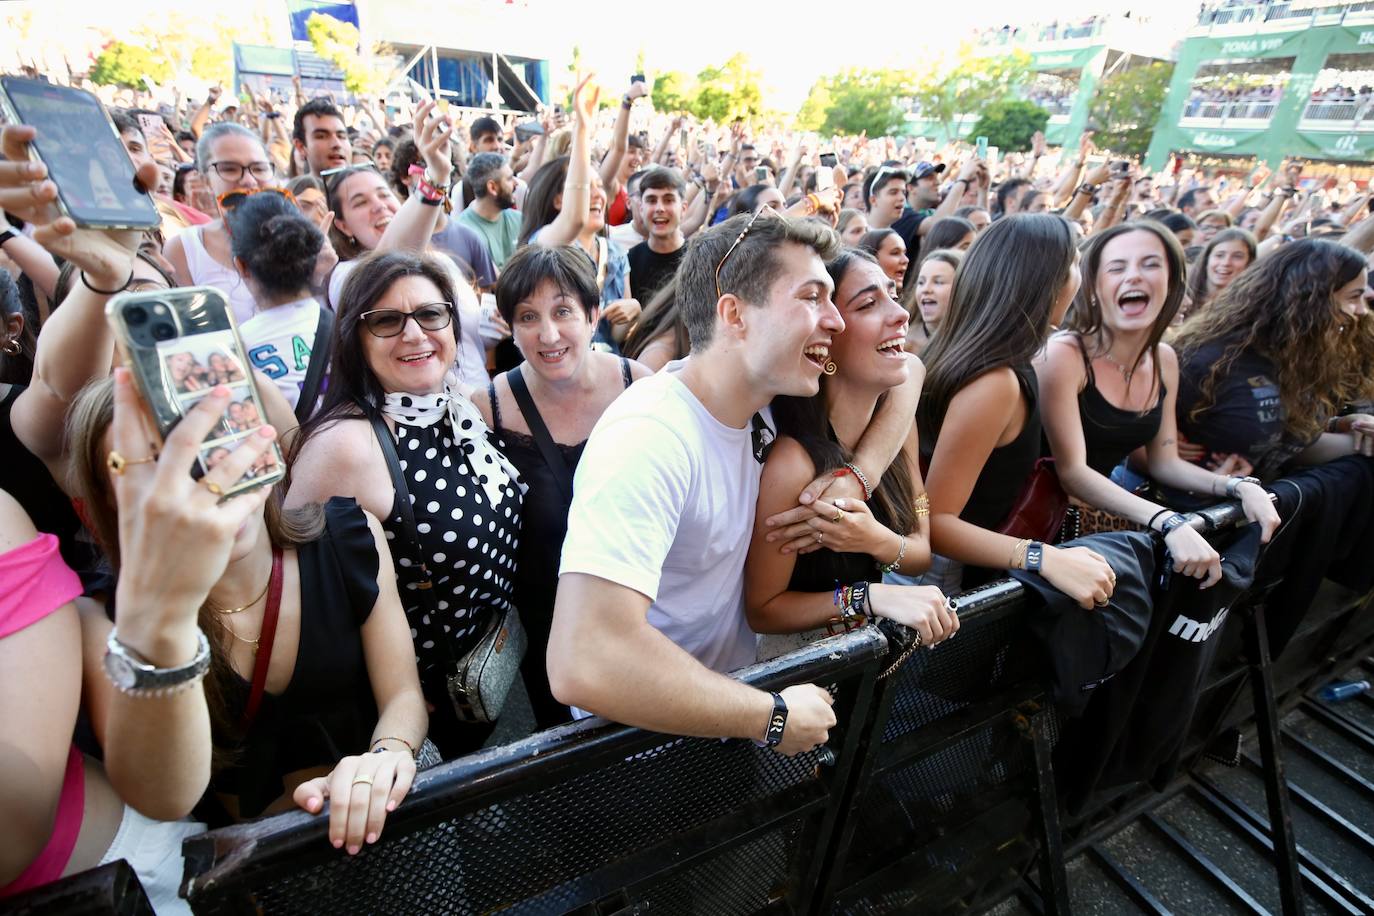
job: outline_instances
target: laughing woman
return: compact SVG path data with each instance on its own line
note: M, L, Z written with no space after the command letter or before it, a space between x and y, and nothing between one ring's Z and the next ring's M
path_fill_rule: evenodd
M1220 556L1192 527L1179 523L1180 516L1113 483L1108 475L1131 451L1145 446L1150 477L1166 486L1213 496L1239 497L1249 520L1262 524L1265 542L1280 522L1265 490L1252 480L1220 476L1178 457L1175 407L1179 386L1179 364L1173 349L1160 341L1184 298L1184 254L1176 238L1165 227L1149 222L1119 224L1089 239L1082 256L1083 282L1061 333L1052 337L1036 364L1044 426L1063 487L1075 501L1163 533L1176 571L1214 583L1221 577Z
M889 390L907 383L910 373L924 373L920 361L903 353L908 315L895 300L895 285L870 253L847 248L826 267L835 284L835 300L846 327L833 338L821 391L811 398L779 397L772 404L779 435L765 460L752 543L745 569L745 603L750 626L757 633L797 633L822 627L834 617L883 616L914 628L928 647L954 634L959 625L942 592L935 587L880 584L884 571L919 576L930 564L928 507L916 460L918 439L913 425L906 447L885 472L870 501L837 499L816 527L822 549L803 555L778 549L768 539L767 517L795 505L801 492L819 473L845 468L860 437Z

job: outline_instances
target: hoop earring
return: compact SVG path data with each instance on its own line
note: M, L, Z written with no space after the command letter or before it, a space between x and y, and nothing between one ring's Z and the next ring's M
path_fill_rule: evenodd
M822 369L823 373L827 376L832 376L836 374L838 367L836 363L832 360L827 360Z
M22 346L16 339L11 338L2 345L0 345L0 352L10 356L19 356L22 352Z

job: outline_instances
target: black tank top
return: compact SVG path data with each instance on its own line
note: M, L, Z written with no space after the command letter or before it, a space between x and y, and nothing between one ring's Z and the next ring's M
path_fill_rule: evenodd
M962 520L986 529L995 530L1006 518L1041 452L1042 423L1038 403L1038 388L1033 369L1028 365L1010 367L1016 376L1027 405L1027 412L1022 431L1013 441L993 449L983 467L964 509L959 515Z
M1110 403L1096 387L1092 364L1080 342L1079 351L1085 365L1087 384L1079 394L1078 401L1086 453L1086 462L1091 469L1106 477L1135 449L1152 441L1158 432L1162 418L1165 389L1161 378L1159 396L1153 407L1144 413L1118 407Z

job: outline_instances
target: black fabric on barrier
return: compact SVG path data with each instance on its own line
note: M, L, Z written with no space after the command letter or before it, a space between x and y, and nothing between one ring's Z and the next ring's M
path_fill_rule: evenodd
M1204 684L1222 641L1220 632L1230 619L1229 607L1252 586L1260 547L1258 526L1249 526L1211 539L1222 556L1223 579L1210 589L1199 589L1199 580L1173 573L1167 555L1161 563L1157 596L1144 646L1123 671L1096 692L1082 719L1065 725L1064 736L1056 750L1055 769L1061 796L1069 813L1082 813L1097 790L1108 790L1146 780L1161 788L1173 777Z
M1269 485L1278 500L1277 509L1284 523L1264 553L1260 585L1280 580L1268 598L1266 616L1271 653L1276 659L1303 621L1324 576L1360 593L1374 586L1374 486L1374 459L1353 455L1298 471Z
M1037 573L1014 569L1009 575L1027 587L1028 602L1027 623L1048 662L1053 697L1059 710L1069 717L1082 714L1095 688L1125 668L1139 650L1146 637L1153 605L1151 584L1155 574L1155 560L1152 536L1142 532L1111 532L1074 539L1057 547L1086 547L1099 553L1110 565L1118 578L1108 606L1084 610Z

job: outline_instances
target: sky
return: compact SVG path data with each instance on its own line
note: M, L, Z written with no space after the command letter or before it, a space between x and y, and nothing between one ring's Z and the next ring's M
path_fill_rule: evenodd
M1034 6L1021 0L986 0L980 3L901 4L885 0L847 0L842 4L757 3L750 0L692 0L688 3L653 0L597 0L592 4L558 0L444 0L419 4L429 15L398 11L415 0L362 0L364 31L368 13L385 16L389 24L414 22L415 41L429 40L435 15L446 16L453 42L469 39L487 49L515 53L523 29L538 36L535 41L554 62L553 76L560 80L574 44L607 86L626 81L642 48L647 71L683 70L691 74L743 51L764 75L765 102L778 110L796 110L817 78L850 67L924 69L941 56L949 57L975 29L1027 23ZM0 17L29 12L45 36L72 44L97 40L101 31L126 32L139 25L154 25L161 11L174 10L193 17L205 14L204 0L11 0L0 4ZM1059 0L1041 16L1067 21L1093 13L1147 15L1180 39L1196 15L1198 0ZM240 17L262 14L285 25L283 0L235 0L234 4L212 7ZM0 27L0 60L12 60L4 45L14 43L13 30Z

